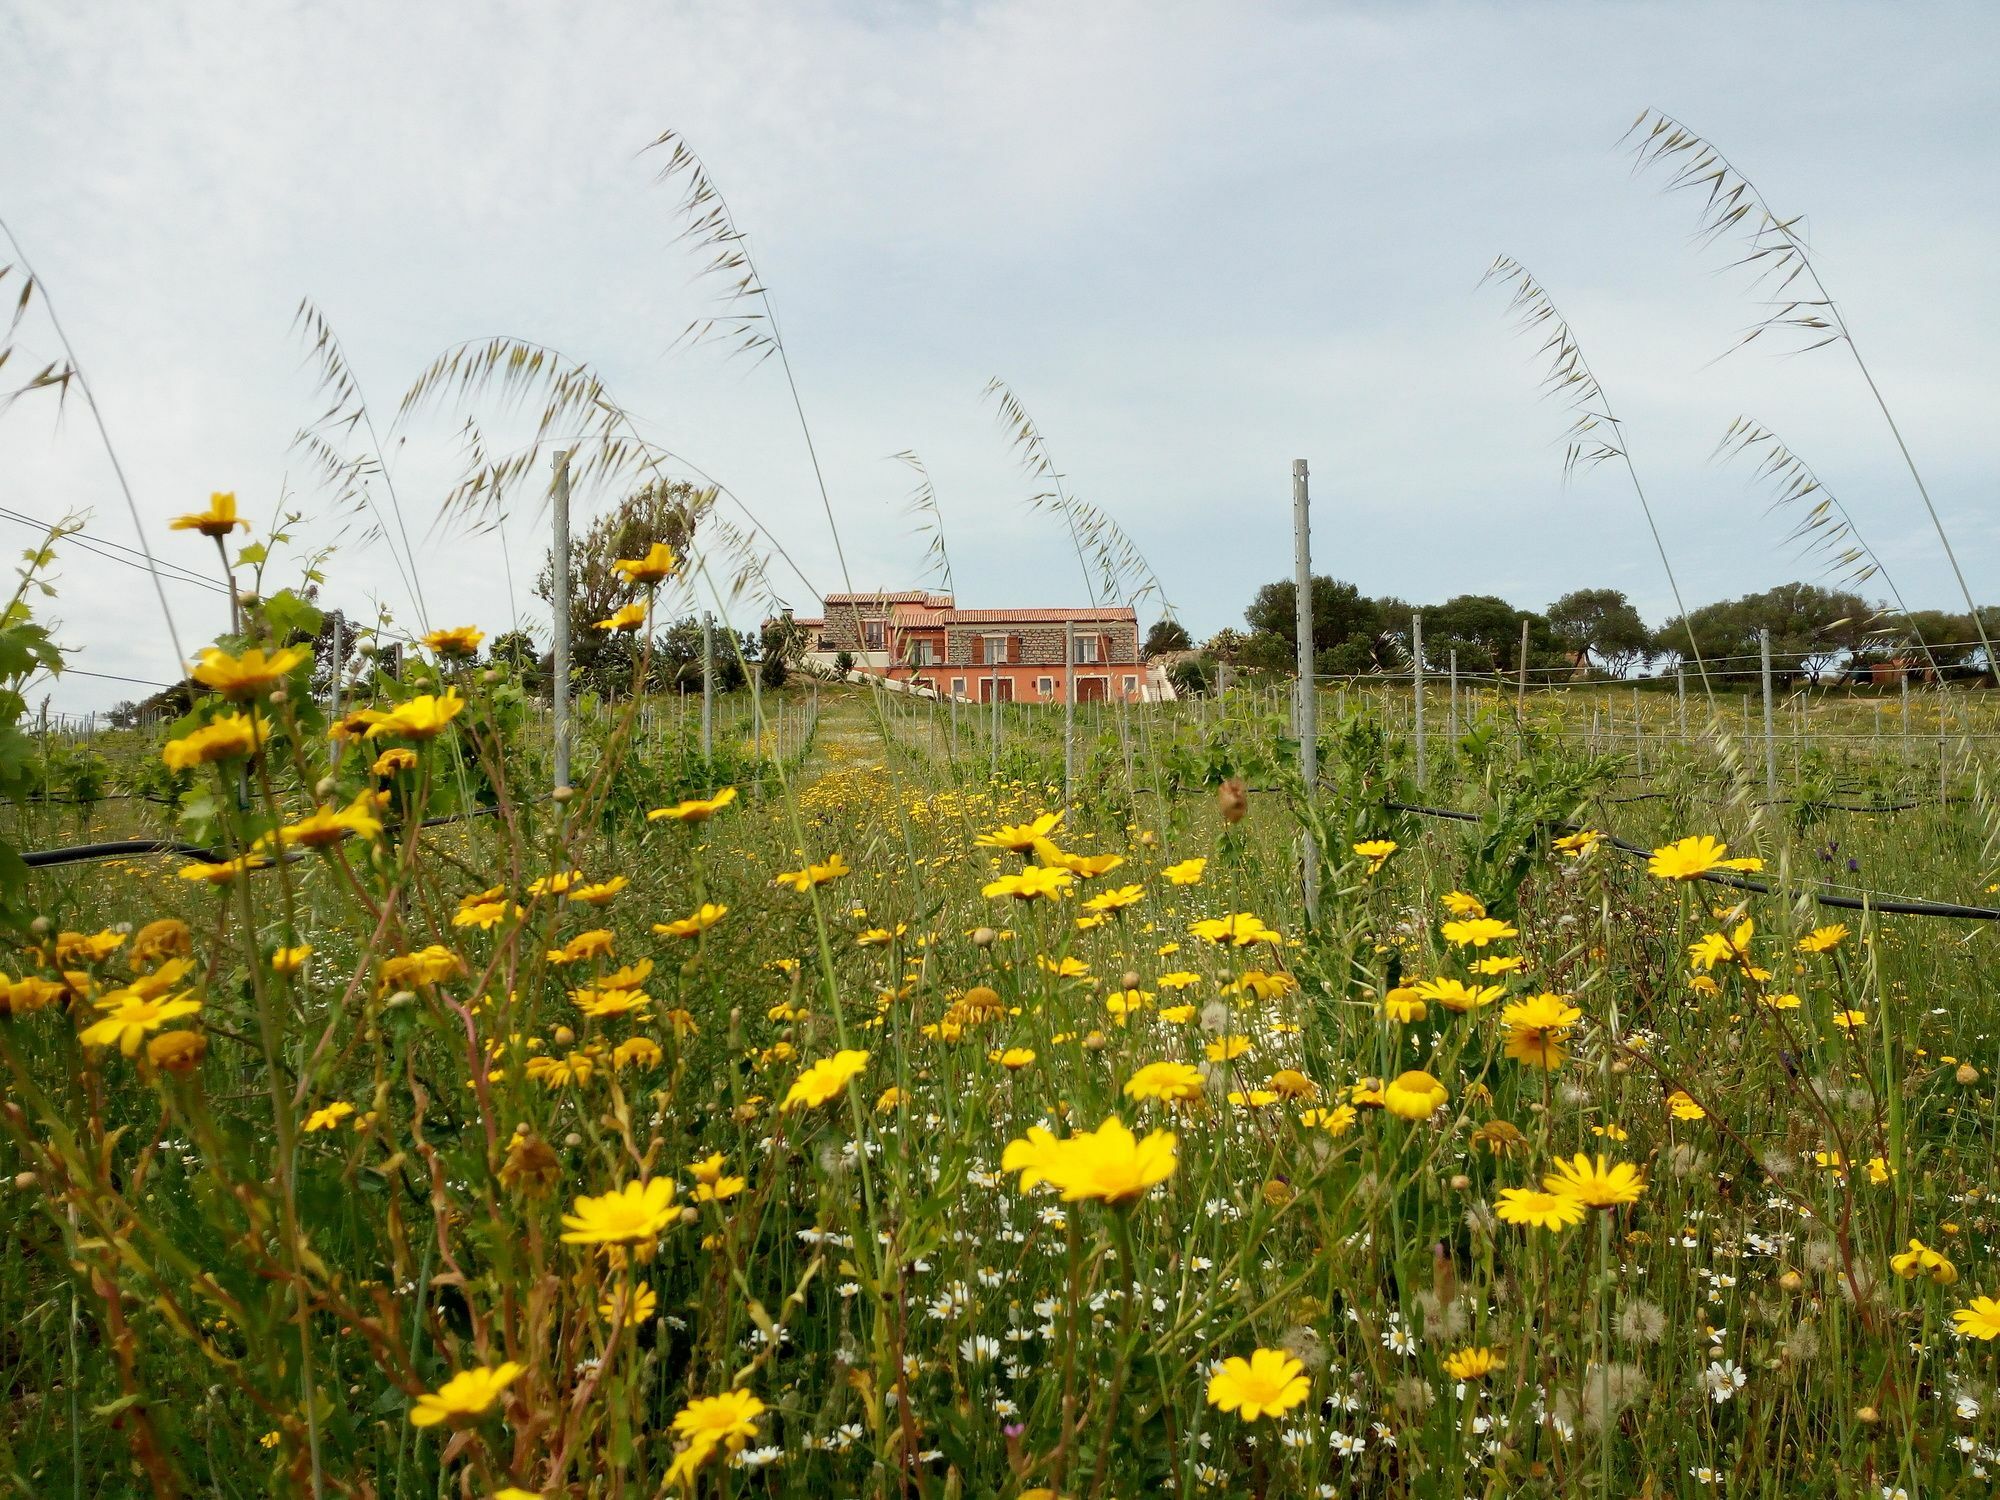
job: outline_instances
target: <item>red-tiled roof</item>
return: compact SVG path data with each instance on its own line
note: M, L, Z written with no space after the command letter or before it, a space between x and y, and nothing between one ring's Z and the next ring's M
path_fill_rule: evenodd
M953 595L918 590L826 594L823 598L823 605L871 605L920 604L935 608L950 609L953 603Z
M813 618L797 617L793 620L797 626L808 629L823 629L825 625L825 619L818 617Z
M1128 606L986 609L953 609L943 617L946 624L1062 623L1071 622L1136 623L1136 610Z

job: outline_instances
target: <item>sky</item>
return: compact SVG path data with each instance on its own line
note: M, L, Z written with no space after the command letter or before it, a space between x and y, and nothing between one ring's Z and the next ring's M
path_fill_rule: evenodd
M1634 169L1618 139L1643 108L1666 109L1721 146L1783 216L1805 213L1817 265L1909 445L1976 596L2000 599L1992 427L2000 370L1984 340L1995 322L2000 11L1984 5L991 3L919 4L283 4L265 0L66 5L0 5L0 213L34 268L89 382L149 545L162 560L214 577L213 547L165 523L229 489L263 530L282 507L302 513L266 582L292 584L323 547L321 600L402 628L545 623L529 587L549 536L545 497L524 485L497 531L439 521L470 415L502 452L526 433L494 397L397 418L403 392L435 356L460 341L507 334L587 362L644 435L724 483L798 564L768 566L774 591L804 615L826 589L931 586L898 452L919 453L934 481L958 598L968 606L1083 603L1086 586L1062 523L1042 511L982 389L997 376L1032 414L1069 489L1127 531L1196 637L1236 624L1258 585L1291 574L1291 461L1312 467L1314 569L1419 603L1484 592L1536 609L1575 587L1622 588L1655 624L1675 611L1666 576L1622 468L1563 479L1563 408L1539 396L1540 362L1481 273L1502 252L1528 266L1557 302L1606 391L1689 604L1821 576L1746 468L1710 456L1739 413L1775 429L1842 501L1912 606L1959 607L1956 585L1891 434L1847 350L1725 352L1761 310L1731 243L1696 240L1696 203ZM227 624L224 596L178 574L165 584L173 631L132 555L139 533L86 404L34 392L0 413L0 535L32 543L31 521L88 513L42 608L77 669L47 689L54 709L83 712L142 695ZM805 429L780 366L677 339L716 304L647 144L671 128L701 156L745 236L782 332ZM303 298L326 315L367 402L424 598L419 610L392 554L318 487L297 435L327 408L294 322ZM63 352L39 303L18 328L10 377ZM822 467L841 552L815 484L806 430ZM617 496L578 493L578 529Z

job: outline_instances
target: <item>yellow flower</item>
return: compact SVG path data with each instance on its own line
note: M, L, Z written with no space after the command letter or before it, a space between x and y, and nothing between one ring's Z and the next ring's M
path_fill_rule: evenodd
M867 929L857 935L856 942L859 947L880 947L887 946L908 933L907 924L899 923L894 929L878 928Z
M209 862L193 862L180 868L179 877L184 880L199 881L219 886L230 884L242 874L267 867L271 863L267 856L252 852L234 859Z
M1824 954L1838 947L1849 936L1849 929L1842 923L1817 928L1797 941L1797 947L1800 951L1812 954Z
M1080 1132L1060 1141L1039 1127L1031 1128L1028 1139L1012 1141L1003 1153L1002 1170L1022 1172L1021 1185L1024 1190L1046 1180L1059 1190L1063 1201L1095 1200L1117 1205L1133 1202L1173 1175L1177 1165L1176 1139L1172 1132L1154 1131L1141 1141L1114 1115L1094 1132Z
M1727 845L1707 835L1687 837L1653 851L1648 864L1648 873L1658 878L1681 881L1696 879L1718 868L1742 871L1754 871L1762 869L1762 860L1754 857L1727 858Z
M800 1107L817 1108L843 1094L849 1082L861 1073L870 1059L866 1050L845 1049L836 1052L833 1057L816 1062L806 1069L792 1084L780 1107L785 1112Z
M1413 988L1419 997L1439 1004L1455 1013L1464 1013L1493 1004L1505 995L1505 988L1496 985L1473 986L1453 977L1418 982Z
M375 813L374 793L363 791L345 808L338 810L323 805L302 820L278 829L273 840L280 847L324 848L352 836L374 839L381 834L383 826Z
M476 1368L462 1371L450 1378L437 1392L419 1395L409 1415L410 1424L426 1429L444 1422L459 1427L483 1415L499 1401L507 1389L524 1371L524 1365L510 1361L493 1368Z
M655 934L672 938L695 938L718 923L729 909L724 905L706 902L690 916L662 924L653 924L652 930Z
M250 649L238 658L211 646L203 650L200 661L190 672L194 680L233 699L247 698L266 692L279 683L309 655L305 648L289 647L267 654L261 649Z
M1135 1100L1157 1100L1167 1103L1180 1103L1198 1099L1202 1096L1205 1080L1200 1070L1193 1065L1181 1062L1163 1061L1145 1065L1136 1071L1123 1087L1124 1095Z
M1192 934L1217 945L1228 944L1241 947L1263 942L1277 944L1282 941L1281 935L1250 913L1236 913L1226 917L1205 919L1193 923L1189 929Z
M852 872L841 854L836 852L823 862L814 862L797 871L781 873L774 879L773 884L785 886L800 894Z
M623 633L637 631L646 621L647 612L644 605L634 602L622 606L605 619L595 622L595 629L609 633Z
M159 1033L147 1042L147 1060L151 1065L176 1073L191 1071L204 1058L207 1048L207 1039L198 1033L185 1030L175 1030Z
M1857 1009L1844 1009L1834 1013L1832 1017L1833 1023L1845 1031L1851 1032L1866 1026L1868 1019L1866 1013Z
M1675 1090L1667 1095L1664 1102L1670 1113L1674 1118L1687 1121L1706 1119L1706 1111L1685 1090Z
M635 1036L623 1041L613 1050L612 1057L614 1069L621 1070L631 1064L646 1068L657 1067L663 1058L663 1052L658 1043L647 1037Z
M1028 865L1016 874L1006 875L984 885L981 894L989 898L1011 897L1026 902L1047 897L1058 897L1068 891L1075 878L1069 870L1042 865Z
M1953 1316L1956 1332L1961 1336L1989 1342L2000 1337L2000 1302L1989 1296L1975 1296L1968 1306L1954 1310Z
M1520 1226L1556 1231L1573 1226L1585 1219L1587 1211L1583 1204L1574 1198L1562 1194L1525 1188L1510 1188L1501 1192L1496 1202L1496 1213L1503 1222Z
M441 733L453 719L465 709L465 703L454 687L441 695L421 694L394 706L366 731L368 739L391 735L409 739L427 740Z
M34 976L25 976L17 980L0 973L0 1017L12 1015L25 1015L44 1008L63 998L68 992L68 987L61 983Z
M1503 976L1517 971L1525 967L1525 960L1517 955L1492 955L1476 960L1471 967L1473 973L1483 977Z
M1427 1071L1411 1070L1400 1074L1383 1089L1383 1106L1388 1112L1413 1121L1420 1121L1428 1118L1445 1105L1448 1095L1444 1085Z
M419 763L417 752L406 747L393 747L382 752L370 766L370 775L379 778L386 778L402 772L414 769Z
M1572 1199L1587 1208L1608 1208L1635 1202L1645 1193L1646 1183L1642 1171L1628 1163L1610 1163L1602 1153L1594 1158L1579 1152L1572 1160L1556 1159L1554 1172L1543 1179L1543 1189Z
M1273 973L1258 969L1245 970L1234 982L1224 988L1223 993L1248 994L1258 1001L1268 1001L1281 998L1298 988L1297 982L1291 975L1281 972Z
M253 755L270 734L271 724L259 714L226 713L164 745L161 754L166 767L177 771Z
M1179 886L1197 885L1205 874L1206 858L1196 856L1162 868L1161 874L1169 883Z
M698 1202L721 1201L738 1195L747 1188L747 1178L728 1174L725 1168L725 1159L719 1151L702 1161L691 1164L690 1171L697 1183L693 1198Z
M1108 889L1090 898L1083 903L1085 909L1092 912L1112 912L1126 909L1140 902L1144 896L1143 888L1137 884Z
M248 528L248 521L238 518L236 495L232 492L212 492L207 511L182 515L172 519L169 524L169 530L194 530L213 539L219 539L227 536L238 527Z
M1891 1269L1903 1279L1913 1279L1921 1274L1941 1285L1950 1285L1958 1279L1957 1269L1945 1255L1924 1245L1919 1239L1910 1238L1908 1251L1891 1257Z
M730 786L722 789L707 799L687 799L670 807L651 810L646 814L649 821L666 820L691 823L703 822L733 802L737 796L737 788Z
M412 953L391 956L382 961L379 968L380 983L384 993L399 987L423 988L464 973L463 962L456 953L440 944L433 944Z
M675 1184L671 1178L659 1177L646 1182L633 1181L616 1190L596 1197L580 1196L575 1199L572 1213L561 1218L566 1231L560 1237L564 1244L626 1246L651 1244L677 1216L673 1207Z
M672 548L662 542L654 541L642 558L615 560L610 566L631 584L642 586L656 585L671 576L679 565L679 558Z
M192 934L186 923L174 918L162 918L147 923L134 935L129 960L135 966L157 963L167 959L192 954Z
M1506 1029L1504 1053L1515 1060L1552 1071L1561 1066L1568 1056L1567 1033L1581 1018L1581 1012L1558 995L1545 993L1506 1005L1500 1019Z
M1463 1381L1481 1380L1490 1374L1505 1367L1505 1359L1498 1351L1482 1346L1473 1346L1453 1351L1444 1361L1444 1372L1454 1380Z
M1442 895L1440 902L1452 916L1463 918L1478 918L1487 916L1487 909L1482 901L1471 893L1455 890Z
M1209 1043L1205 1049L1208 1060L1216 1062L1227 1062L1243 1056L1251 1051L1251 1043L1247 1037L1240 1035L1228 1035Z
M1332 1135L1341 1135L1353 1126L1358 1118L1358 1111L1350 1104L1342 1104L1329 1109L1309 1109L1302 1111L1299 1118L1302 1125L1319 1127Z
M452 925L460 927L473 927L487 932L507 920L525 915L524 909L516 903L503 899L495 899L468 905L463 903L452 918Z
M135 988L113 991L97 1002L105 1017L84 1028L83 1046L115 1046L129 1058L135 1054L148 1033L173 1020L200 1013L202 1002L188 998L188 989L173 997L147 993Z
M1446 941L1456 946L1468 946L1481 949L1496 941L1514 938L1519 935L1517 929L1509 923L1498 919L1483 916L1469 919L1444 922L1440 930Z
M995 848L1025 855L1047 840L1061 824L1064 814L1059 811L1041 814L1029 823L1016 825L1004 825L980 835L975 841L977 846Z
M650 1284L640 1282L628 1292L622 1320L627 1327L649 1322L656 1315L658 1304L657 1294ZM617 1321L619 1310L615 1296L606 1296L598 1305L599 1316L607 1323Z
M1206 1394L1208 1404L1248 1421L1279 1415L1307 1399L1311 1389L1301 1361L1281 1351L1258 1347L1247 1359L1229 1357L1210 1379Z
M470 657L476 655L485 633L476 627L468 625L434 630L422 637L422 644L441 656L456 657Z
M630 883L627 876L618 875L603 881L574 886L566 892L567 900L602 908Z
M1268 1086L1282 1097L1295 1100L1317 1098L1318 1088L1304 1073L1296 1069L1284 1068L1274 1072L1268 1081Z
M60 967L98 963L114 954L126 941L126 934L105 929L93 934L65 931L58 934L55 946L55 964ZM138 958L136 943L133 957Z
M608 929L592 929L574 936L563 948L549 951L546 956L549 963L561 965L610 956L615 945L615 934ZM482 893L476 901L483 902L497 898L501 888L497 888L491 893Z
M672 1429L687 1445L677 1452L665 1477L668 1485L692 1485L693 1475L719 1449L734 1455L756 1434L755 1420L767 1409L760 1399L746 1391L731 1390L720 1395L694 1399L675 1416Z
M1353 843L1352 848L1355 854L1368 862L1367 872L1371 875L1378 872L1399 847L1395 841L1384 839L1372 839Z
M1398 986L1388 991L1383 1000L1382 1007L1386 1018L1399 1023L1409 1024L1425 1020L1427 1013L1427 1006L1417 990L1407 986Z
M606 986L573 990L570 998L584 1014L595 1019L608 1019L626 1015L643 1016L651 1001L645 991L634 988L615 988Z
M528 892L531 896L562 895L575 886L584 882L584 876L580 870L571 869L567 871L560 871L538 878L529 885Z
M1037 1054L1031 1049L1020 1047L1010 1047L999 1053L996 1060L1009 1071L1016 1071L1029 1067L1035 1062Z
M1565 855L1575 858L1586 856L1607 839L1607 835L1595 830L1586 829L1575 833L1557 838L1554 842L1554 847Z
M355 1106L345 1101L339 1101L310 1112L302 1128L304 1132L309 1133L335 1130L341 1121L355 1112Z

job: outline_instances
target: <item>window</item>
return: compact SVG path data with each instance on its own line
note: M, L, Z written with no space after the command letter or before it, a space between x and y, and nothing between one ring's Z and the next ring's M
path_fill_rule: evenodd
M911 650L911 663L919 668L932 665L935 659L933 642L926 640L919 640L912 643Z
M956 698L965 696L966 680L963 676L956 676L951 679L951 692Z
M884 622L880 620L869 620L864 623L864 632L865 648L872 651L878 651L884 649Z
M1128 695L1136 690L1137 680L1135 675L1126 675L1123 680L1124 690Z
M1037 680L1038 693L1045 699L1052 699L1054 694L1054 681L1052 677L1046 676L1040 676Z
M1093 636L1080 636L1075 639L1076 662L1080 664L1096 664L1100 658L1100 637Z
M982 638L983 652L981 660L985 664L1005 664L1008 660L1009 636L1003 635L987 635Z

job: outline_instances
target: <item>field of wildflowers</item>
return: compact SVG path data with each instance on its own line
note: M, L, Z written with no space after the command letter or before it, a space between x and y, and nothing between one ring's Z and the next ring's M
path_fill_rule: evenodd
M161 765L206 860L139 859L38 873L0 992L0 1159L6 1170L0 1484L30 1495L866 1496L1984 1494L1995 1464L1992 971L1983 928L1816 909L1805 888L1827 878L1971 899L1984 877L1979 820L1944 804L1896 820L1774 814L1720 716L1698 745L1656 749L1649 800L1622 800L1615 762L1478 704L1419 788L1401 726L1360 693L1324 737L1321 786L1302 787L1283 723L1255 700L1139 710L1089 735L1068 807L1058 743L1017 734L996 777L979 729L837 689L802 761L736 756L728 778L635 734L636 698L581 748L575 787L553 799L521 686L455 629L330 718L287 609L255 604L196 667L203 695L183 722L129 754ZM608 629L638 626L675 559L650 554ZM1325 870L1316 920L1307 920L1297 871L1308 838ZM1448 802L1472 821L1420 820L1419 802ZM1710 881L1758 873L1788 898Z

